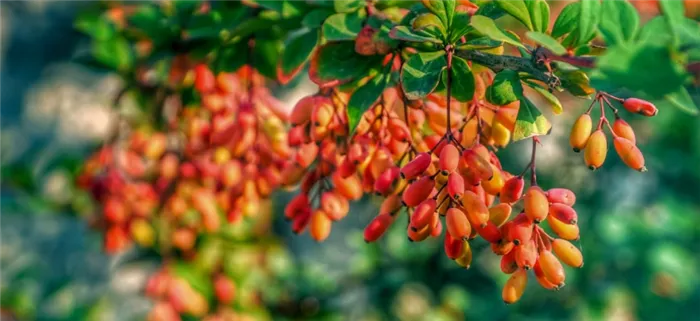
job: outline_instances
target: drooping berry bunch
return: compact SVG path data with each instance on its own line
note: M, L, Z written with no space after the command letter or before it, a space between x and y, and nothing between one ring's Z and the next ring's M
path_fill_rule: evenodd
M584 161L592 171L602 166L606 158L608 149L606 136L603 130L604 123L613 137L614 148L624 163L631 168L643 172L647 171L643 155L636 145L636 137L633 129L619 114L618 109L613 106L611 99L622 104L627 111L649 117L655 116L659 110L650 102L636 98L622 99L604 92L599 92L586 112L575 121L570 134L570 144L575 152L584 151ZM590 114L596 102L600 105L600 117L597 125L594 131ZM605 114L606 105L612 110L615 119L611 125Z

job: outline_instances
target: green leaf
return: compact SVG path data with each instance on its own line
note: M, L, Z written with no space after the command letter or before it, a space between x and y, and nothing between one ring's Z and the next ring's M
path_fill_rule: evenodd
M318 42L318 32L316 29L312 29L293 37L286 43L282 57L281 64L282 71L285 75L289 74L298 69L309 59Z
M173 273L178 277L188 282L193 289L199 292L203 295L208 299L212 298L213 294L212 284L206 276L201 272L197 270L190 265L186 263L182 262L176 262L172 265L171 265Z
M271 39L267 40L257 39L253 51L253 56L252 58L253 64L259 73L269 78L273 79L277 79L276 69L282 47L282 41L275 39Z
M529 13L531 22L533 27L533 31L542 32L542 33L547 32L549 24L550 12L549 6L545 0L525 0Z
M423 42L442 43L442 41L426 33L422 32L415 33L406 26L396 26L390 31L389 36L393 39L414 42Z
M475 80L471 70L466 60L457 56L453 56L452 67L452 96L461 102L471 101L474 96L475 84Z
M562 87L571 93L572 95L580 97L587 97L594 93L595 93L595 89L591 87L589 78L587 74L581 70L571 70L558 73L557 75L562 83Z
M458 42L462 36L464 36L474 29L470 24L469 25L471 16L465 13L457 12L453 19L453 24L449 31L449 42L454 43Z
M444 38L446 35L446 27L442 22L439 17L432 13L425 13L420 15L413 20L412 26L415 31L426 30L430 30L434 34L442 35Z
M672 33L669 27L663 16L658 16L648 21L644 24L637 37L636 42L655 42L669 44L672 40Z
M351 133L354 131L364 112L374 104L383 92L390 78L383 74L379 74L360 87L354 92L349 101L347 106L349 129Z
M572 32L576 29L576 26L578 21L578 17L580 10L580 2L572 2L563 8L556 20L551 33L552 37L557 38Z
M338 13L327 18L323 24L322 31L325 40L330 41L354 40L362 28L362 18L359 13Z
M536 106L526 98L522 98L520 101L520 105L513 132L512 140L517 141L535 136L547 135L551 131L552 125L541 113Z
M99 12L87 11L80 14L76 19L73 26L78 30L89 35L96 40L100 40L102 41L110 39L116 33L116 29L114 25L106 16L99 13Z
M663 44L652 42L644 42L626 46L616 46L607 50L606 54L600 57L596 65L599 71L611 82L621 87L636 91L643 91L656 98L661 98L666 95L676 91L683 85L687 78L684 67L673 59L671 49Z
M665 96L665 100L666 100L679 109L692 115L698 115L698 108L695 104L687 89L682 86L679 90L669 94Z
M333 11L326 9L315 9L306 14L302 21L302 25L309 28L315 28L320 27L327 18L333 14Z
M561 114L563 111L563 107L559 99L545 88L536 83L526 81L529 87L538 92L548 102L549 102L554 114Z
M636 10L628 1L614 0L605 0L602 4L601 16L598 28L602 35L607 45L613 45L630 41L635 38L638 28L640 19Z
M366 2L362 0L344 0L340 1L334 1L333 3L335 11L341 13L346 13L358 11L358 9L362 8L366 6Z
M366 76L370 68L380 63L383 57L379 56L362 56L356 53L354 49L354 42L346 41L338 42L328 43L318 48L317 52L312 61L309 72L311 80L320 85L329 82L337 80L342 84L356 80Z
M492 85L487 88L486 95L486 99L494 105L501 106L511 103L522 98L523 94L523 89L517 72L512 70L504 70L495 75Z
M413 100L423 98L435 90L440 80L441 73L446 66L446 60L444 52L421 52L410 57L408 61L404 63L401 73L401 80L403 89L407 98Z
M558 55L562 55L566 53L566 48L560 44L557 40L546 34L539 32L530 31L526 33L527 37L535 42L540 45L548 49L554 53Z
M595 34L599 20L601 8L600 2L597 0L588 0L586 1L580 1L580 10L578 22L578 40L577 44L582 44L590 40Z
M509 14L514 17L522 23L530 30L534 30L532 22L530 17L530 13L527 6L523 0L494 0L503 10Z
M501 17L507 13L495 2L491 1L492 2L487 2L479 6L478 10L473 15L479 15L488 17L495 20Z
M429 11L433 13L440 18L448 29L451 27L454 14L455 14L456 4L456 0L426 0L428 1L423 1L423 3Z
M672 32L674 39L678 39L678 31L682 22L686 19L684 15L684 5L683 1L674 1L662 0L659 1L662 13L670 28Z
M476 29L480 33L497 41L501 41L522 48L526 48L523 44L517 41L510 36L504 31L497 26L493 20L487 17L483 16L472 16L470 25Z
M503 42L493 40L487 37L480 37L478 38L472 38L468 40L465 44L460 44L457 48L460 50L480 50L496 48L503 45Z
M97 41L92 43L92 52L93 56L97 61L106 66L115 70L124 71L132 66L134 57L130 46L127 40L121 37L105 41Z

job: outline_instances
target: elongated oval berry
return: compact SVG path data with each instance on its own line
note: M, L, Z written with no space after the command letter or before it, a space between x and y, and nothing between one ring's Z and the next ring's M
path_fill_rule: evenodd
M321 208L328 217L332 220L337 221L343 218L348 214L349 210L349 203L347 199L341 195L333 191L331 191L322 193L320 204L321 204Z
M313 239L319 242L325 241L329 235L331 231L332 222L326 213L322 210L316 210L312 215L310 225L310 233Z
M472 117L466 124L463 128L461 132L462 137L461 138L461 142L462 146L471 147L476 142L478 126L478 122L476 117Z
M198 64L194 69L195 78L194 82L195 88L198 92L203 93L208 93L214 90L216 85L216 80L215 76L209 67L205 64Z
M489 221L493 222L496 226L500 227L507 221L511 214L513 208L509 204L505 203L501 203L490 208L489 209Z
M616 151L624 163L629 167L638 171L643 172L648 171L644 165L645 161L643 155L639 149L630 140L618 136L614 138L614 146Z
M432 155L426 152L418 154L415 158L401 168L401 177L407 180L410 180L424 173L432 163Z
M507 228L508 232L507 239L513 242L516 246L518 245L525 244L531 240L534 227L532 220L526 215L521 213L512 221L513 223Z
M500 193L500 199L501 203L514 203L518 201L521 197L524 190L524 179L520 176L514 176L506 181Z
M552 230L556 234L561 238L567 240L578 240L580 231L578 226L574 224L567 224L555 218L554 216L550 215L547 219L548 224Z
M536 247L533 241L529 241L514 248L516 262L521 269L529 270L533 267L537 260L538 255Z
M498 121L493 121L491 129L491 137L494 142L494 146L504 148L507 146L511 139L511 131L502 123Z
M394 166L386 170L381 174L379 176L374 183L374 190L377 194L386 196L392 192L396 181L399 177L400 173L400 169L398 167Z
M453 200L458 201L462 198L465 190L465 186L463 177L458 173L454 172L449 174L447 184L447 192Z
M315 105L315 96L307 96L302 98L296 103L291 112L289 119L292 125L301 125L306 123L311 119L311 115Z
M552 250L555 255L565 264L574 267L579 268L583 266L583 257L579 249L575 247L572 243L563 239L555 239L552 243Z
M488 209L481 198L478 195L471 191L465 191L463 198L463 207L468 218L473 227L486 227L489 217L489 213Z
M414 230L409 224L409 228L408 226L407 231L408 239L412 242L420 242L424 240L429 236L430 236L432 229L430 225L431 224L429 224L418 230Z
M575 210L571 207L567 205L559 203L554 203L550 205L549 210L550 215L553 215L557 220L562 222L566 224L577 224L577 214Z
M515 261L515 251L511 251L502 256L500 264L501 271L506 274L511 274L517 271L518 267L517 263Z
M491 164L493 175L490 179L481 181L481 185L484 189L486 193L493 195L498 195L501 191L505 183L502 172L495 165Z
M390 134L391 132L392 139L397 140L403 142L407 142L411 140L411 135L410 131L408 127L404 121L398 118L390 118L388 122L388 127Z
M633 143L637 142L636 141L636 137L634 131L630 125L626 121L621 118L618 118L613 122L612 129L615 135L625 138L629 140Z
M540 252L538 260L543 272L546 279L561 288L564 284L565 278L565 273L563 267L561 263L554 255L551 251L544 250Z
M414 212L411 216L411 220L410 228L416 231L422 229L433 221L434 216L438 215L435 212L437 205L437 201L432 198L428 198L420 203L416 208Z
M396 213L402 206L401 199L401 197L397 195L390 195L382 202L379 213L382 214L388 214L392 215Z
M453 208L448 209L445 217L445 221L447 228L448 233L454 238L459 239L467 239L471 233L471 226L465 214L462 210L453 207Z
M524 196L524 209L525 213L533 222L538 223L546 219L547 215L549 211L549 202L544 192L540 187L536 186L531 186L527 191Z
M402 196L402 200L405 205L411 207L415 207L429 197L433 190L435 185L434 181L431 177L427 176L423 176L423 177L412 183L406 188Z
M574 205L576 201L576 197L572 190L562 188L552 188L546 192L547 198L550 203L559 203L570 206Z
M447 144L442 150L439 157L439 168L445 175L453 172L457 169L460 159L460 154L457 148L452 144Z
M332 176L332 181L336 191L341 195L350 200L358 200L362 197L363 193L362 185L360 180L357 175L352 175L348 177L344 178L339 175L336 171Z
M310 204L306 193L299 193L289 202L285 208L284 214L287 219L292 219L302 212L306 210L310 210Z
M477 226L476 228L479 235L487 241L491 243L496 243L502 240L503 237L500 230L496 225L489 221L487 221L485 226L481 227Z
M491 243L491 248L494 253L501 256L511 252L515 246L514 243L501 238L502 239L497 242Z
M598 129L591 134L586 146L584 153L584 159L587 166L590 170L595 170L602 166L606 158L607 152L607 140L605 135L602 129Z
M527 283L527 273L525 269L520 269L513 273L504 286L502 293L502 297L503 301L507 304L512 304L518 301L522 296L525 290Z
M543 288L550 290L557 290L559 287L555 284L549 281L544 274L541 267L539 259L535 264L533 268L533 271L538 282Z
M473 256L473 252L471 247L468 241L464 240L463 241L463 254L457 259L455 261L457 264L466 269L469 269L472 261Z
M474 149L465 150L462 154L462 159L466 164L468 168L475 171L480 179L484 180L484 179L488 180L493 176L493 172L490 164L487 159L484 158L477 153Z
M570 141L570 145L575 152L579 152L585 148L588 140L591 135L592 127L592 120L589 114L582 114L575 122L572 128L569 139Z
M394 221L394 217L388 214L380 214L373 219L364 229L364 238L365 242L373 242L380 238L384 234L388 228Z
M656 107L651 102L644 100L636 98L628 98L623 101L623 106L628 112L635 113L650 117L656 115L658 111Z
M310 211L304 211L295 216L292 222L292 231L297 234L301 234L309 223L310 219L311 221L311 216L312 212Z
M446 254L449 259L455 260L460 257L464 254L464 241L460 238L453 238L449 233L445 235L444 242L444 249Z

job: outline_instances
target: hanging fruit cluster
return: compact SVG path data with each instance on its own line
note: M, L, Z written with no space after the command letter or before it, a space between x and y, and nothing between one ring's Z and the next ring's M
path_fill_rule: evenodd
M250 0L242 2L163 2L110 8L106 13L80 20L76 25L95 39L94 58L101 64L121 73L143 101L151 101L149 120L120 135L128 138L110 141L87 161L78 183L92 192L101 209L106 251L113 253L128 247L130 240L166 253L174 248L181 258L196 258L198 240L256 217L275 189L301 187L283 211L295 233L308 232L318 242L328 238L334 223L349 215L350 203L369 193L383 198L378 214L363 230L366 242L376 242L404 214L408 239L417 242L442 237L447 257L468 268L473 260L470 242L482 237L501 258L501 271L512 275L503 290L503 300L511 304L522 296L530 269L543 288L558 289L566 283L563 265L581 267L583 254L571 242L580 239L574 192L564 188L542 188L536 181L536 152L541 136L548 135L553 127L540 108L549 107L555 115L564 111L555 91L588 98L595 94L593 103L571 128L570 143L574 151L583 151L586 166L595 170L603 165L607 152L606 124L622 161L634 170L647 170L631 126L621 118L613 101L631 113L652 116L658 113L653 103L636 98L623 98L592 88L587 71L593 68L603 88L625 88L659 98L676 97L674 104L688 104L686 85L691 78L682 64L682 48L691 48L683 36L667 46L651 46L636 37L638 14L627 1L589 1L568 3L550 28L550 4L543 0L497 1L289 1L283 2ZM306 71L318 90L296 102L288 114L270 92L271 80L287 85ZM159 304L153 315L187 313L204 316L205 306L193 291L174 278L171 291L181 294L167 307ZM615 66L632 64L654 58L672 70L664 70L667 82L651 86L645 81L655 70L622 78ZM533 142L529 164L523 169L505 169L496 151L522 140ZM509 14L529 30L522 36L500 27L494 19ZM635 25L599 24L593 17L614 12ZM214 270L210 275L221 292L233 287ZM664 10L664 19L682 20L682 9ZM595 129L590 114L596 101L600 106L600 119ZM673 27L692 35L691 23L682 21ZM606 105L616 116L612 125L605 116ZM590 45L599 35L607 49ZM153 290L159 299L171 290ZM175 101L174 108L163 108L169 100ZM631 47L640 49L635 55L627 54ZM658 51L667 47L680 52Z

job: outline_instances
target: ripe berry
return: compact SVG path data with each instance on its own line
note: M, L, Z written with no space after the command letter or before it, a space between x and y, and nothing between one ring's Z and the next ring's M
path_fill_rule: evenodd
M515 176L505 181L505 182L500 194L500 199L501 203L514 203L518 201L522 195L524 188L524 179L520 176Z
M445 235L444 244L444 249L446 254L448 258L455 260L460 257L464 254L464 243L462 239L452 237L449 233Z
M207 93L212 92L215 88L216 84L216 80L214 75L207 65L203 64L199 64L194 68L195 78L195 88L198 92L203 93Z
M540 252L538 260L543 273L546 279L560 288L564 285L565 275L563 267L558 259L554 255L551 251L544 250Z
M471 191L466 191L462 201L465 212L469 220L473 227L480 228L485 228L489 218L489 213L488 209L481 198L478 195Z
M583 266L583 258L581 252L571 243L563 239L555 239L552 243L552 250L556 255L563 263L572 267L579 268Z
M431 164L432 158L430 154L425 152L419 154L410 162L401 168L401 177L407 180L410 180L424 173L428 168Z
M516 262L521 269L528 270L532 268L537 260L538 255L536 247L533 241L528 241L523 244L514 248Z
M411 207L415 207L426 199L432 192L434 188L435 184L434 180L428 176L424 176L412 183L406 188L403 194L402 199L405 205Z
M588 140L591 135L592 125L592 120L589 114L582 114L576 121L572 127L569 140L570 140L570 144L574 151L578 152L585 148Z
M507 229L508 233L507 238L511 241L517 246L518 245L525 244L531 240L534 227L532 220L527 216L525 214L521 213L513 220L511 225L509 225Z
M618 118L613 122L612 129L615 135L625 138L629 140L634 144L636 141L634 130L632 128L626 121L621 118Z
M574 224L568 224L557 219L553 215L547 216L547 221L549 225L552 230L556 234L561 238L567 240L577 240L579 237L579 227Z
M471 233L471 226L464 212L457 208L454 207L447 210L445 218L445 221L449 235L456 239L467 239Z
M329 192L325 192L322 194L320 204L323 211L332 221L337 221L343 218L348 214L349 210L349 204L348 200L336 192L331 191Z
M415 231L420 230L429 225L437 214L435 212L437 205L437 201L432 198L428 198L420 203L416 208L414 212L411 216L411 222L410 227Z
M559 203L570 206L574 205L576 201L576 196L571 190L563 188L552 188L546 192L547 198L550 203Z
M656 107L651 102L644 100L636 98L626 98L623 103L623 107L630 112L639 114L650 117L656 115L658 111Z
M536 186L531 186L527 191L524 196L524 210L529 219L536 223L538 223L542 221L546 218L549 211L549 202L544 192L540 187Z
M364 233L364 238L365 242L373 242L380 238L386 231L391 224L393 223L394 217L388 214L380 214L373 219L365 228Z
M489 208L489 221L493 222L496 226L500 227L507 221L511 214L513 208L509 204L505 203L501 203L497 205Z
M500 241L503 237L500 230L496 225L489 221L487 221L485 226L482 227L477 225L476 229L478 234L487 241L491 243L496 243Z
M614 146L616 151L624 163L629 167L638 171L643 172L648 171L644 165L645 161L643 155L639 149L635 146L633 142L625 138L619 136L614 138Z
M326 213L322 210L316 210L312 215L310 225L310 233L313 239L319 242L324 241L329 235L331 231L332 222Z
M559 203L554 203L550 205L549 210L550 215L553 215L557 220L567 224L577 224L577 214L575 210L571 207L567 205Z
M538 282L543 288L550 290L557 290L559 287L555 284L548 280L544 274L540 264L540 261L538 260L533 268L533 271Z
M454 172L454 173L449 174L447 184L447 192L452 199L456 201L462 200L461 199L465 190L464 180L462 176L458 173Z
M481 181L481 185L484 189L486 193L493 195L498 195L502 190L505 183L502 172L495 165L491 164L493 175L490 179Z
M446 175L453 172L457 169L460 158L460 154L456 147L452 144L447 144L442 150L439 157L439 167L442 172Z
M604 133L600 128L591 134L591 135L587 143L586 148L584 154L584 159L587 166L590 170L595 170L602 166L605 160L607 152L607 141L606 137Z
M506 274L511 274L517 271L518 267L517 263L515 261L515 251L510 251L502 256L500 263L500 267L502 272Z
M502 294L503 301L507 304L511 304L517 302L522 296L525 290L527 283L527 273L525 269L520 269L513 273L504 286Z
M468 241L464 240L463 241L463 252L462 256L461 256L455 260L456 263L466 269L469 269L472 261L473 256L473 252L471 247Z
M220 303L224 304L228 304L232 302L235 296L235 284L232 280L227 277L223 275L220 275L215 278L214 283L215 296Z

